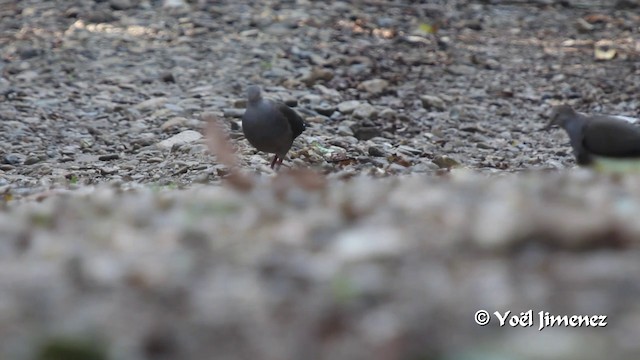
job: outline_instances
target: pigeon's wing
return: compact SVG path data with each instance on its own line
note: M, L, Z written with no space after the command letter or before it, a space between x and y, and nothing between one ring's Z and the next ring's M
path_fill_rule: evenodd
M602 156L617 157L640 157L640 128L625 121L600 118L595 118L585 126L584 131L583 146L591 153Z
M296 111L292 109L284 103L277 103L276 106L278 110L288 121L292 130L293 138L295 138L301 134L305 130L306 126L304 121Z

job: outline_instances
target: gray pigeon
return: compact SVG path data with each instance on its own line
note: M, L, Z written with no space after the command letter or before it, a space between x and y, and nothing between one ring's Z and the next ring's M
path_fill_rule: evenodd
M561 105L553 108L550 123L544 128L547 129L558 126L564 129L568 134L576 161L580 165L591 165L595 157L626 158L640 157L640 128L619 117L603 115L587 115L577 112L568 105Z
M280 167L295 138L299 136L305 129L306 125L302 118L292 109L283 103L269 100L262 97L260 87L254 85L247 88L248 101L247 108L242 118L242 126L245 137L257 150L275 154L271 164L272 170L277 164L276 171Z

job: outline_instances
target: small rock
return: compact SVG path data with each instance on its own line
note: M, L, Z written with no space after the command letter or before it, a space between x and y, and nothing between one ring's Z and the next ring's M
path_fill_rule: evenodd
M25 48L20 48L18 51L18 56L19 54L20 58L24 60L33 58L41 54L43 52L42 51L36 48L30 47L23 47Z
M384 157L371 157L369 160L371 164L372 165L378 168L388 168L389 164L389 161Z
M98 157L98 160L103 161L108 161L115 160L119 159L119 155L114 153L115 154L110 154L102 155Z
M328 69L319 67L314 67L313 69L300 79L304 83L309 87L313 86L316 82L321 81L330 81L334 76L332 71Z
M314 107L313 110L322 115L326 116L330 116L336 111L335 107L327 104L321 104L319 105Z
M424 108L428 110L441 110L439 111L445 110L446 107L444 101L440 98L436 96L428 95L421 95L420 99Z
M398 145L397 151L406 155L420 155L424 152L423 151L406 145L400 145L399 147Z
M160 129L165 132L175 127L182 126L188 121L185 117L173 117L168 120L160 126Z
M160 75L160 79L164 82L169 83L175 83L175 78L172 72L168 71L166 72L165 72Z
M152 98L141 102L134 106L135 109L138 110L142 111L147 110L153 110L157 109L161 107L167 102L167 98L165 97L155 97L157 98Z
M353 112L353 116L356 118L365 119L373 119L373 118L377 117L377 111L371 104L367 103L363 103L358 106Z
M327 122L328 118L324 116L319 115L317 116L310 116L305 118L305 122L309 125L312 123L317 123L322 124Z
M386 170L388 173L393 174L398 174L407 173L409 167L393 162L395 163L390 163Z
M186 2L183 0L164 0L163 5L164 8L169 8L186 7L188 6Z
M37 163L43 160L43 159L37 156L29 156L25 159L24 164L27 165L32 165Z
M464 26L470 29L477 31L481 31L483 28L483 26L481 22L477 20L472 20L465 22Z
M327 99L329 99L336 100L341 99L341 95L338 91L334 89L330 89L322 85L318 84L314 86L315 89L319 91L322 96Z
M247 100L244 98L240 99L236 99L232 102L233 108L241 109L245 109L247 106Z
M197 175L193 178L193 182L205 184L210 182L210 178L212 175L212 173L210 172L203 172Z
M368 153L370 156L377 157L383 157L386 155L384 151L381 149L375 146L370 146L368 149Z
M364 126L356 125L352 128L354 135L354 137L358 139L359 140L368 140L372 138L381 136L381 131L378 127L370 126Z
M352 131L351 127L343 125L339 125L337 130L337 134L341 136L353 136L354 134L353 129Z
M99 156L87 153L81 153L74 159L79 163L94 163L99 160Z
M74 155L78 149L78 147L74 145L70 145L66 146L61 149L60 150L60 154L65 155Z
M104 176L116 174L119 171L119 167L115 166L117 167L106 167L100 168L100 173Z
M175 145L191 143L199 140L202 138L202 134L196 131L190 130L186 130L182 132L175 135L156 144L157 147L164 150L169 150Z
M64 16L70 18L76 18L80 15L81 11L81 9L77 7L70 7L72 8L68 8L64 13Z
M227 109L223 109L223 113L224 117L241 118L243 115L245 111L245 109L225 108Z
M131 141L132 146L143 147L148 146L153 144L156 143L156 138L155 134L151 133L142 133L136 138Z
M109 3L110 7L114 10L125 10L129 9L133 7L131 0L110 0Z
M389 85L388 81L383 79L371 79L373 80L368 80L361 83L358 87L359 90L363 90L370 94L375 95L383 93Z
M578 18L575 23L575 26L578 31L582 33L590 32L594 30L595 26L591 24L584 19L582 18Z
M381 118L387 120L391 120L395 119L398 115L398 114L394 109L388 108L386 108L379 112L380 119Z
M300 99L300 103L311 105L311 107L314 107L319 106L323 103L324 99L322 96L315 94L304 94Z
M206 154L208 151L208 146L205 144L195 144L191 146L189 150L189 153L193 155Z
M417 173L421 173L430 172L440 169L440 167L434 163L430 161L426 161L428 162L421 162L416 164L412 166L412 171Z
M450 169L448 168L456 167L460 165L457 161L451 158L446 155L439 155L435 157L434 156L433 163L434 163L441 168L445 168Z
M25 156L20 154L12 153L11 153L4 155L3 162L4 164L15 165L19 165L23 163L25 159Z
M448 72L453 75L466 76L472 75L476 73L476 69L474 67L466 65L451 65L445 70Z
M88 13L85 17L85 20L89 23L109 23L118 20L116 16L112 14L112 11L108 11L96 10L98 11L93 11Z
M338 104L338 111L343 114L349 114L353 113L354 110L360 106L361 102L356 100L351 100L349 101L345 101Z

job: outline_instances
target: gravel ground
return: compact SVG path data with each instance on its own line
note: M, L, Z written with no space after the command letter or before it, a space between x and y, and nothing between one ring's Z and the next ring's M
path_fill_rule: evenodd
M0 358L19 359L636 359L640 356L639 259L640 176L575 169L566 135L562 131L541 132L552 105L568 102L581 111L638 116L640 32L637 1L395 1L133 1L0 1L0 190L3 209L0 220ZM240 122L247 85L262 84L268 96L292 104L310 125L294 144L286 170L276 176L268 167L269 157L252 149L242 137ZM205 114L216 118L227 128L243 172L240 180L229 177L229 168L208 151ZM608 326L601 328L554 327L537 331L539 310L559 315L608 315ZM530 328L500 327L494 314L490 326L477 326L472 318L479 309L517 313L533 309L534 325Z

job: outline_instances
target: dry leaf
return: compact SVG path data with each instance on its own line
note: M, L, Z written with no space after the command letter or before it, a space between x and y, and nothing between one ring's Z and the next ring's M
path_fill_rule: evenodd
M229 174L224 178L225 182L234 188L241 191L248 191L254 187L254 180L249 176L240 172L237 167L239 161L234 148L230 140L227 135L221 122L217 117L210 113L204 113L201 118L207 123L205 134L206 134L206 143L211 153L214 154L219 162L229 168Z
M435 34L437 33L439 29L439 25L437 24L435 24L421 23L418 28L420 31L429 34Z
M609 40L600 40L595 43L594 50L594 56L596 60L604 61L613 59L616 55L616 50L615 50L613 42Z

